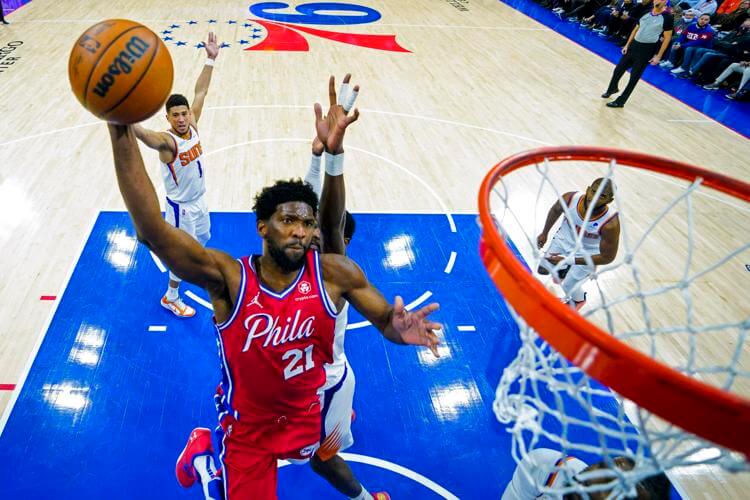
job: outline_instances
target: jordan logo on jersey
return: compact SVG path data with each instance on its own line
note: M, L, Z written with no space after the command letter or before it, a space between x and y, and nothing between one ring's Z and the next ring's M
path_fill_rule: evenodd
M247 307L249 307L253 305L257 305L259 308L263 309L263 305L259 302L260 290L246 306Z
M315 316L311 316L300 321L301 311L297 310L293 319L287 316L285 325L279 327L279 318L265 313L258 313L250 315L244 322L245 329L247 330L247 338L244 346L241 352L247 352L250 348L254 339L259 339L265 337L262 347L267 347L270 343L274 346L278 346L304 338L310 338L315 332L313 325L315 321Z

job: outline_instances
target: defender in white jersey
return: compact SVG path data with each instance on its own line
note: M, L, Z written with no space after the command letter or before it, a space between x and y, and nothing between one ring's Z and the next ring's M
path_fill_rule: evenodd
M546 499L581 500L585 498L596 500L609 498L611 489L586 493L571 492L564 495L545 493L545 490L560 491L565 489L575 490L577 485L584 487L611 482L612 478L603 473L595 474L597 470L607 469L611 467L606 461L599 462L590 466L575 457L563 455L560 451L546 448L537 448L528 452L518 465L500 500L519 500ZM670 483L665 474L661 473L644 479L636 484L634 498L641 500L669 500ZM612 465L623 472L633 470L634 462L625 456L612 457Z
M582 285L593 272L596 266L611 263L616 257L619 244L620 225L617 212L608 205L614 200L614 185L609 179L597 178L587 189L585 193L568 192L562 196L563 202L557 202L550 208L543 231L537 238L538 248L543 248L546 243L549 231L562 214L563 219L538 269L539 274L555 273L555 281L560 282L565 294L565 301L579 310L585 305L586 295ZM558 265L562 260L567 265L562 268Z
M205 166L202 147L197 127L209 86L215 59L220 49L214 33L209 33L205 47L207 54L207 59L195 86L195 96L191 107L186 98L178 94L171 95L166 102L166 117L171 129L161 132L148 130L139 125L134 126L135 134L143 143L159 152L160 166L166 192L164 211L166 220L169 224L186 232L203 245L210 239L210 217L204 197L206 191L205 182ZM181 318L193 317L196 310L183 302L179 295L179 287L181 279L170 270L168 290L161 299L161 305Z
M309 463L313 470L327 481L342 494L358 500L389 500L390 496L384 491L370 493L359 481L339 453L352 446L354 441L351 429L355 383L354 373L345 353L344 342L348 317L349 304L343 299L336 307L339 311L335 324L333 362L325 366L326 381L320 392L322 420L321 444ZM314 237L313 242L322 253L336 253L344 255L356 228L354 218L345 208L345 189L343 171L343 142L336 138L338 123L344 123L358 95L359 86L350 86L350 75L346 74L337 97L332 77L329 83L329 97L331 106L328 116L324 118L316 104L316 121L317 137L313 140L311 164L305 179L313 188L320 198L319 223L319 237ZM325 156L325 172L321 190L321 156ZM356 120L358 113L356 109L350 119Z

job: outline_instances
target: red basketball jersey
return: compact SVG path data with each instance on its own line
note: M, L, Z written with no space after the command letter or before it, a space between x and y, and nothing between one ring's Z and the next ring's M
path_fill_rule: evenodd
M336 309L325 292L318 253L310 249L305 258L305 264L289 288L277 293L262 285L255 269L253 256L241 258L242 280L235 308L227 321L216 325L222 364L226 411L240 421L308 413L313 406L319 404L318 390L326 381L324 364L332 362Z

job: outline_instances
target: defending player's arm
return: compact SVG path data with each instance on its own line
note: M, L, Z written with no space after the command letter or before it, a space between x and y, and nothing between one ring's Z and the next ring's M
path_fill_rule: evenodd
M138 124L132 126L135 136L149 148L159 151L160 160L166 163L170 163L175 159L177 152L177 145L172 137L168 133L149 130Z
M337 285L340 289L343 297L389 340L397 344L421 345L429 347L435 356L439 357L437 347L440 342L434 330L441 330L443 325L429 320L428 316L439 308L438 303L432 303L413 312L406 311L402 298L397 296L393 305L389 304L380 292L367 279L364 273L355 262L345 256L328 254L321 257L325 282Z
M322 117L322 110L319 104L315 105L317 139L322 145L325 151L325 176L320 201L319 217L321 236L322 252L344 255L347 251L344 237L345 215L345 186L343 173L344 151L343 142L346 129L352 123L358 119L359 113L356 108L351 116L346 116L357 98L359 86L350 87L351 74L347 74L343 80L341 90L337 97L334 76L329 77L329 108L326 116ZM316 141L313 145L313 154L315 154Z
M226 254L213 250L207 250L188 234L167 224L162 217L155 189L146 171L138 146L133 127L109 124L115 167L119 188L137 231L138 239L144 243L180 277L204 288L211 294L212 298L229 298L225 276L234 271L239 274L239 264Z
M537 245L539 249L543 248L547 240L549 231L557 220L564 212L564 207L560 201L556 201L549 210L548 213L544 228L537 238ZM572 191L567 193L563 194L562 198L564 203L568 204L574 193Z
M196 125L200 118L210 83L213 69L213 63L218 55L219 51L219 46L217 42L216 36L213 32L209 32L207 41L205 47L207 54L207 60L199 76L195 86L195 96L191 107L192 115L192 124Z

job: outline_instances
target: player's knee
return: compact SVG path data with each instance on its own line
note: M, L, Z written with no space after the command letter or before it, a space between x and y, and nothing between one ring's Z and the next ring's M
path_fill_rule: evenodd
M320 473L328 469L328 464L317 455L319 454L315 453L310 460L310 464L312 468L316 473Z

